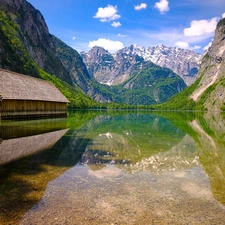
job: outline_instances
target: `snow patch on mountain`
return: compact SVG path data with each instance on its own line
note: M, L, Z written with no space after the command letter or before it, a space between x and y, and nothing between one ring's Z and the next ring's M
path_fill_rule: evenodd
M160 44L156 46L151 46L146 48L144 47L138 46L136 43L135 45L131 45L120 50L118 52L124 53L131 56L135 55L135 54L140 56L141 57L146 61L150 61L162 67L165 67L171 69L183 79L187 85L190 85L195 81L198 70L201 63L202 57L203 56L199 54L187 49L183 49L176 47L168 47L162 44Z

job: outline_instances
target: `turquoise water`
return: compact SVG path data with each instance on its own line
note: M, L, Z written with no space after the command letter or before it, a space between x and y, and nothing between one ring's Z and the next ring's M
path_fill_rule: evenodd
M24 121L1 121L0 168L0 224L224 224L225 218L225 125L223 114L180 112L143 112L121 111L77 111L69 113L68 118Z

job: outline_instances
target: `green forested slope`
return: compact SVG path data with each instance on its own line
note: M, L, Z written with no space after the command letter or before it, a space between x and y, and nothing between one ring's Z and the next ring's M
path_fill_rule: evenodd
M218 22L213 42L207 53L204 57L198 74L198 78L195 83L180 93L172 97L167 103L156 106L156 108L163 109L174 109L197 110L203 110L216 111L225 110L225 47L225 17Z

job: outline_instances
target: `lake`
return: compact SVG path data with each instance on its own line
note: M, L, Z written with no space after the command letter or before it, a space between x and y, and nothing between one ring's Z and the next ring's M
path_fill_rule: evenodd
M224 224L225 218L225 114L205 112L176 112L112 111L91 111L69 111L68 118L20 121L1 121L0 128L0 224L20 224L24 225L37 224L104 224L136 224L140 225L153 224Z

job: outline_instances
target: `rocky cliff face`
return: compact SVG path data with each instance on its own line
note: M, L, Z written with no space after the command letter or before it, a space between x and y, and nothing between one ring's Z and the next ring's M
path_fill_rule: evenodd
M53 36L52 37L56 48L56 52L63 65L69 73L73 85L76 86L80 87L87 95L93 98L97 101L99 102L103 102L112 101L112 96L104 94L103 92L99 91L97 87L95 87L96 81L90 76L84 63L81 57L76 50L75 50L68 46L63 42L59 39Z
M14 21L18 39L21 41L20 45L23 44L30 57L43 69L49 73L54 74L69 83L71 83L70 79L69 74L63 66L61 62L56 55L56 52L52 37L48 30L48 28L42 15L39 11L34 8L31 4L24 0L1 0L0 5L0 9L5 17L7 21L13 20ZM14 50L16 55L25 54L19 52L19 46L14 46L18 48ZM4 68L4 64L0 66Z
M88 69L89 74L93 77L100 83L106 83L110 84L110 81L115 75L112 77L111 73L115 65L115 61L111 54L107 51L104 49L100 47L94 47L86 54L85 52L81 52L81 56L86 65Z
M151 61L157 65L171 69L183 79L187 85L191 84L195 81L198 70L202 56L192 51L178 48L174 47L167 47L163 45L160 45L153 47L144 48L137 45L131 45L120 50L113 55L104 49L99 47L95 47L86 53L82 51L81 55L84 61L87 66L89 73L93 75L98 82L103 83L110 85L118 84L123 82L128 79L133 72L133 65L141 61Z
M191 95L190 98L196 102L202 101L206 109L211 110L220 110L224 106L225 98L225 40L225 18L219 22L217 26L213 43L208 52L204 57L199 71L198 76L200 80L197 87Z
M114 55L111 54L106 50L100 47L93 47L89 52L85 53L86 52L81 52L81 54L82 58L88 69L89 74L90 74L100 83L110 85L114 85L122 83L127 80L134 71L133 70L133 65L141 61L143 61L143 58L139 57L138 55L134 55L128 56L126 53L118 52Z

